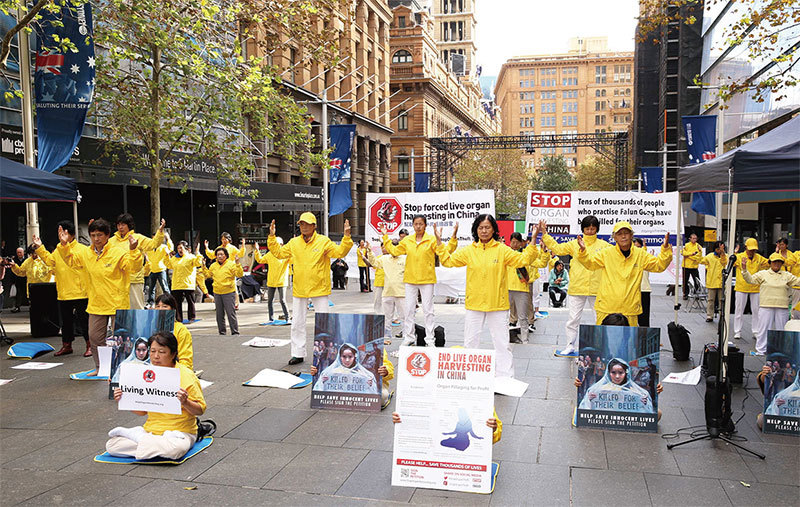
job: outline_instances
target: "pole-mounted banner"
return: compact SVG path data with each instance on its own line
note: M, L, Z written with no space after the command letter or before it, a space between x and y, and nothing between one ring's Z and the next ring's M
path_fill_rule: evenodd
M330 157L329 216L334 216L343 213L353 206L350 184L351 174L351 154L356 125L350 124L334 125L329 126L330 136L330 144L333 148Z
M716 157L716 132L717 116L704 116L683 116L682 121L685 131L687 148L690 164L701 163ZM716 205L713 193L707 192L695 192L692 196L691 208L698 213L714 216L716 215Z

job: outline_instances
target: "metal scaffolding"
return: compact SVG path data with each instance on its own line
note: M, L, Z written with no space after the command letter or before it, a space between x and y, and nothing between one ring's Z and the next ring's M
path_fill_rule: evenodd
M532 153L538 148L563 147L590 147L615 165L615 188L622 191L626 185L626 175L628 163L628 132L603 132L601 133L588 133L526 136L452 137L430 138L431 191L440 191L449 190L447 183L453 180L454 165L472 150L519 149Z

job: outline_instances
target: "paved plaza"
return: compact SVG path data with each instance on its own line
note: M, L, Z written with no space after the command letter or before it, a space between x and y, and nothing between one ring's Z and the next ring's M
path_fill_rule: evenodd
M703 441L669 451L662 436L695 425L704 425L703 387L666 384L658 403L663 412L658 435L576 429L570 426L576 395L572 381L577 369L572 360L552 357L555 346L565 344L566 309L550 309L550 317L538 323L530 344L514 345L516 377L530 384L523 398L495 395L496 409L504 424L502 439L492 450L500 467L494 494L482 495L390 486L392 435L391 406L377 415L309 409L310 388L291 390L245 387L241 384L265 367L284 369L289 356L288 347L258 349L240 345L253 336L289 338L289 327L258 326L266 319L266 303L249 303L239 306L240 336L217 336L212 304L199 304L200 321L189 326L194 338L195 368L205 370L201 378L214 383L204 391L208 407L205 417L216 421L218 428L212 447L179 466L95 464L93 456L103 451L109 428L142 424L145 418L117 410L104 382L69 381L68 374L93 367L92 360L77 354L60 358L46 355L37 360L65 363L57 368L40 371L9 369L20 362L4 358L0 363L0 378L15 380L0 389L0 504L169 505L332 505L369 505L384 503L531 505L797 505L800 494L800 438L762 434L755 425L763 399L754 378L764 359L746 356L747 383L734 389L733 404L738 433L748 440L742 444L767 455L765 462L724 443ZM661 375L690 369L699 361L703 344L715 340L715 325L704 323L704 313L680 311L680 321L691 331L693 364L673 362L665 327L672 318L672 299L664 296L664 287L654 286L652 325L662 328ZM448 345L462 344L464 305L436 304L437 321L446 327ZM348 291L334 291L332 312L361 312L372 310L371 294L361 294L353 282ZM20 341L29 341L27 314L2 312L2 320L9 334ZM741 349L753 348L747 315ZM59 349L59 336L43 339ZM394 338L389 350L396 350L401 340ZM487 331L481 346L491 346ZM309 361L292 369L308 370Z

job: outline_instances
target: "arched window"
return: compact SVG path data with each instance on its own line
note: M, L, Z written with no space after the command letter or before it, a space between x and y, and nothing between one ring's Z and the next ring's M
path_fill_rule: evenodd
M412 56L410 52L406 50L399 50L393 55L392 59L392 63L412 63Z

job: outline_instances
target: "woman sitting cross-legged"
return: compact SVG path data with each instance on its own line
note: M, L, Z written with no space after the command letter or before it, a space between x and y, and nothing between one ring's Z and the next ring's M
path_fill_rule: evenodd
M176 338L171 332L159 331L150 337L148 343L150 350L150 361L153 366L171 367L180 369L180 388L176 395L181 404L182 410L180 415L141 411L132 411L138 415L147 415L147 420L144 425L131 428L117 427L109 432L110 439L106 444L106 450L113 456L131 456L139 460L160 457L171 459L178 459L185 455L197 440L197 417L205 412L206 404L198 379L190 369L178 362L178 343ZM118 388L114 388L114 399L119 402L123 392Z

